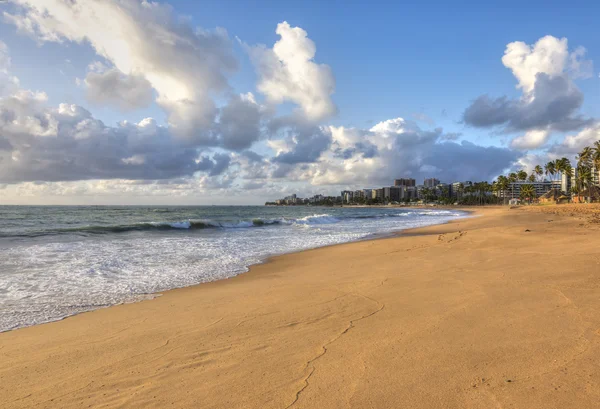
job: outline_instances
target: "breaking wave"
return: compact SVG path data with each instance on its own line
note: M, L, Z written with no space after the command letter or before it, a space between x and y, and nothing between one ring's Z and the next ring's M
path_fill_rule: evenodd
M72 234L89 235L123 233L139 231L166 230L184 230L223 229L240 229L262 227L275 225L294 226L307 226L333 224L346 220L357 219L378 219L392 217L444 216L459 216L461 214L445 210L439 211L405 212L398 212L369 215L361 215L338 217L328 214L315 214L299 218L279 218L275 219L257 218L250 220L227 221L203 220L194 220L147 222L118 225L89 225L70 228L51 229L35 231L24 234L4 234L0 233L0 237L33 237L51 235Z

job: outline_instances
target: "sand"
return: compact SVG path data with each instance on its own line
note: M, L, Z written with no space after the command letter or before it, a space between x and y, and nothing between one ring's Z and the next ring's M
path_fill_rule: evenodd
M166 292L157 299L99 310L51 323L0 334L0 407L5 408L482 408L600 408L600 227L583 205L564 207L479 209L478 217L404 233L398 237L346 244L282 256L252 268L250 272L229 280Z

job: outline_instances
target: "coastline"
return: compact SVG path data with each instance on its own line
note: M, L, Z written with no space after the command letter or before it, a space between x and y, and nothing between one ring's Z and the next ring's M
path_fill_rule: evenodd
M152 300L163 295L167 292L179 289L198 286L218 281L228 280L249 272L252 267L258 265L266 263L272 258L306 251L368 240L376 240L395 236L413 228L409 228L383 232L372 233L366 236L343 242L320 245L310 248L299 249L266 255L256 262L242 266L246 271L238 272L231 276L215 280L198 282L181 286L173 287L154 292L141 293L128 300L111 304L102 305L98 305L57 318L53 318L27 325L6 329L0 328L0 334L34 326L43 325L64 320L74 316L112 307L119 305L124 305ZM457 219L468 217L472 210L447 206L436 206L441 210L453 210L465 213L467 215L457 217ZM351 206L349 207L374 208L401 208L406 206L375 206ZM431 206L414 206L412 210L421 208L429 210ZM443 222L434 224L443 224L451 221L450 220ZM320 208L327 208L325 205ZM429 226L425 224L423 227Z
M552 215L552 224L545 213L495 207L474 210L485 217L460 218L444 224L405 230L393 237L356 241L272 257L234 278L162 292L159 298L82 313L60 321L0 333L0 356L6 364L0 370L0 390L8 407L167 407L317 407L429 407L443 401L446 407L490 407L512 403L517 407L532 398L526 407L569 407L575 400L581 408L596 400L599 389L589 376L599 373L587 360L598 357L598 320L593 312L600 309L592 269L596 266L584 258L598 244L586 229L596 228L568 216ZM558 264L553 251L568 252L565 246L583 257L573 265L581 282L564 283L570 279L551 270ZM581 364L570 377L563 377L563 370ZM527 262L532 254L544 254L536 264ZM572 294L580 283L583 301ZM548 387L559 379L557 389Z

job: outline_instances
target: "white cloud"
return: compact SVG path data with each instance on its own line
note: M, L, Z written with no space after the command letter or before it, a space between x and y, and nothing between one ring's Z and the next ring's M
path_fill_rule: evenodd
M212 32L193 28L174 15L170 6L164 4L133 0L124 0L117 2L86 0L75 2L66 2L59 0L12 0L21 8L14 14L5 13L5 17L22 31L26 32L41 41L89 43L100 57L105 59L127 78L145 79L156 91L158 104L167 112L173 131L182 138L202 143L207 134L202 132L213 125L217 111L210 93L228 90L227 74L237 68L237 63L232 54L231 45L225 30L219 29Z
M502 64L511 70L517 81L517 86L523 93L519 99L511 99L506 97L492 98L486 95L479 96L464 112L463 117L466 124L481 128L501 127L503 133L526 132L512 140L512 146L519 149L534 149L542 146L553 132L573 131L588 125L593 121L578 114L585 98L573 81L575 77L588 77L592 62L585 60L585 49L580 47L569 53L567 39L545 36L532 45L520 41L509 43L502 58Z
M553 150L566 154L574 154L580 152L584 147L593 145L596 141L600 141L600 122L597 122L591 126L587 127L575 134L568 134L560 145L554 147Z
M249 148L255 142L259 139L261 131L260 132L262 108L256 101L252 92L247 94L235 95L231 97L227 105L222 108L220 114L218 127L222 140L223 147L234 150L240 150Z
M536 79L537 73L544 73L553 76L561 75L565 70L569 58L568 43L566 38L559 39L549 35L539 39L535 44L529 45L520 41L509 43L506 48L502 61L505 66L511 70L518 81L518 87L522 89L526 94L533 90Z
M316 186L325 185L345 186L354 188L383 186L391 184L394 178L401 176L420 178L440 176L447 182L462 180L480 180L494 177L513 164L519 157L518 153L504 148L484 147L467 142L457 143L448 141L440 128L431 131L423 130L413 122L400 118L381 121L369 130L329 126L332 142L330 147L311 163L285 169L287 177L306 181ZM279 149L289 149L284 146Z
M142 76L136 75L125 75L118 70L113 68L102 72L97 72L89 71L84 81L86 88L86 98L91 102L98 105L116 106L122 110L127 111L145 107L151 104L153 97L151 84Z
M203 192L212 194L250 189L261 194L305 187L331 185L384 186L399 176L443 176L444 180L481 179L495 176L519 157L518 153L506 149L451 142L457 134L444 134L441 129L425 130L412 121L396 118L380 122L369 129L328 126L321 124L337 111L331 97L336 86L330 67L314 61L316 47L305 31L284 22L276 27L280 38L271 49L264 46L246 47L258 71L258 91L266 97L266 102L258 102L252 93L236 94L229 89L227 74L237 67L226 32L219 30L211 32L194 29L174 15L170 7L163 4L123 0L116 2L84 0L69 2L54 0L18 0L16 12L7 16L16 26L43 41L88 43L102 59L89 65L87 77L79 83L85 87L91 101L134 109L147 103L151 93L168 115L169 126L160 126L150 117L136 123L123 121L116 126L107 126L82 107L71 104L49 105L44 94L19 89L0 95L0 181L25 194L44 195L92 195L187 196ZM280 117L270 121L271 139L257 146L262 155L249 151L260 138L267 120L274 113L274 105L287 102L298 105L292 119ZM212 97L225 98L225 106L217 107ZM0 46L0 62L11 60L4 58Z
M547 142L550 132L546 129L535 129L527 132L523 135L515 138L511 141L511 147L517 149L524 150L531 149L535 149L541 146Z
M335 80L330 67L324 64L318 64L313 60L316 52L315 43L307 37L307 32L298 27L291 27L286 21L277 25L276 33L281 37L270 50L264 45L247 48L259 76L257 87L260 92L264 94L269 102L277 104L289 101L299 105L301 115L307 120L313 122L318 122L331 116L336 113L337 109L331 98L335 88Z

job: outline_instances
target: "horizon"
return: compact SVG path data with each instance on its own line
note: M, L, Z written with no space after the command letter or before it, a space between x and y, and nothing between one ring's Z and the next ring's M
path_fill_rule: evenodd
M11 0L0 4L3 17L0 28L0 205L145 206L254 206L295 193L302 197L382 186L397 178L435 178L446 183L495 180L496 176L566 156L572 161L581 148L600 139L600 76L594 62L600 60L600 47L593 29L600 5L575 1L568 10L546 3L463 4L452 8L439 0L417 5L350 4L340 10L335 5L310 1L300 5L260 2L262 6L249 11L241 3L141 2L136 0L66 3L55 0Z

